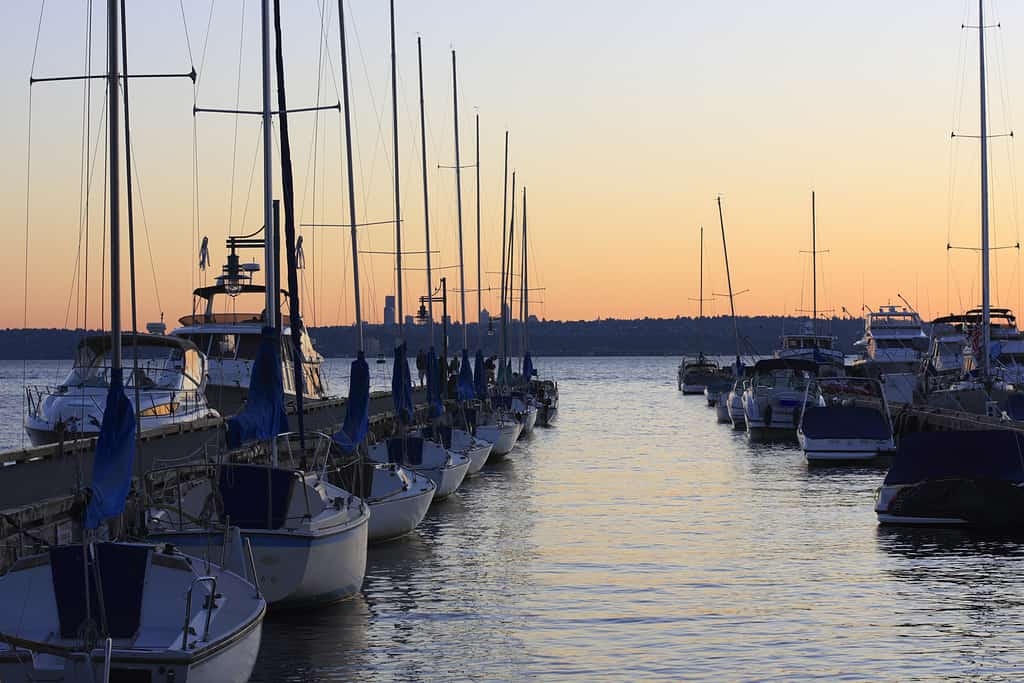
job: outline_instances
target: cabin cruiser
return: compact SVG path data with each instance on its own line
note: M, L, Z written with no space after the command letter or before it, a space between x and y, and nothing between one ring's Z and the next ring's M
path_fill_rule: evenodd
M172 543L199 557L211 553L220 558L227 524L239 527L244 538L252 545L256 575L268 601L274 609L312 608L349 597L361 589L365 572L370 510L366 502L329 481L326 472L328 465L325 458L322 462L293 463L311 467L309 471L296 466L248 463L223 463L215 465L188 465L154 470L145 477L151 490L154 482L163 482L162 490L171 492L169 496L155 499L147 514L147 528L152 539ZM278 450L285 454L294 435L286 433L279 438Z
M207 363L206 358L195 345L185 339L149 334L121 334L125 367L125 389L142 431L218 417L218 413L208 406L204 393ZM108 335L87 335L78 344L72 369L66 379L57 387L26 386L28 407L25 429L34 446L77 438L96 437L99 432L105 407L110 375L112 336Z
M928 357L928 367L930 372L938 377L946 377L955 378L960 376L964 371L965 352L968 341L966 331L967 320L965 315L950 315L937 318L932 321Z
M228 263L214 285L193 290L192 314L179 319L180 327L172 331L171 335L192 341L208 358L207 401L225 416L237 414L245 403L252 369L265 321L264 304L266 290L264 286L250 283L252 273L258 271L259 263L249 263L239 266L237 255L232 251L228 257ZM301 363L305 398L309 400L326 399L328 390L321 371L322 357L315 349L308 333L304 327L300 334ZM286 403L295 396L294 377L294 349L289 316L281 315L281 361ZM257 301L249 295L259 295L259 305L251 312L240 312L240 296ZM228 248L236 248L229 237ZM281 294L286 298L289 292L282 290Z
M439 444L414 435L407 435L391 438L373 445L369 450L369 460L376 463L385 464L391 463L399 465L431 480L436 487L433 501L441 501L447 498L457 490L466 476L470 466L470 460L466 455L450 452Z
M807 323L801 333L783 335L780 348L774 352L774 358L806 360L822 366L832 365L842 369L844 363L844 354L839 350L834 348L835 338L834 336L816 334L812 323Z
M692 359L685 359L680 363L677 373L678 390L686 394L702 394L708 384L713 382L720 370L719 365L714 361L707 358L702 353Z
M902 437L896 454L882 486L877 492L875 510L881 524L997 527L1009 525L1019 530L1024 514L1024 467L1020 455L1024 446L1024 436L1012 430L980 430L968 431L921 432Z
M1024 337L1018 329L1015 316L1011 310L1006 308L990 308L990 354L993 376L1008 385L1024 385ZM963 317L967 329L972 331L965 349L964 368L968 373L979 370L978 356L981 352L981 323L983 314L981 309L971 309Z
M878 379L882 383L887 400L891 403L912 403L920 387L920 374L929 343L919 313L908 308L886 305L875 311L869 311L865 318L865 335L854 345L861 350L862 356L851 365L851 374Z
M743 397L744 393L749 387L749 375L744 375L736 378L733 383L732 387L728 393L725 400L728 419L727 422L731 422L733 429L737 430L744 429L746 424L743 406Z
M837 462L862 462L874 460L878 457L890 455L895 449L893 423L881 384L876 380L868 378L841 377L837 378L818 378L809 383L803 409L797 431L798 440L809 464L833 464Z
M819 366L811 361L796 359L768 359L758 361L753 368L752 375L742 395L742 403L747 433L751 440L757 441L776 437L794 437L799 422L808 383L819 372Z
M0 639L10 647L0 649L0 681L177 681L183 683L245 682L251 677L259 648L266 603L257 587L238 573L181 553L171 546L131 543L94 542L50 547L45 553L19 559L0 579Z

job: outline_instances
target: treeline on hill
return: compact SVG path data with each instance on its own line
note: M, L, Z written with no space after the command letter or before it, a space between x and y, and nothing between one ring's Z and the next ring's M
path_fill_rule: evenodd
M604 319L589 321L531 321L528 328L530 349L537 356L675 355L692 354L701 349L712 355L732 355L735 351L733 327L730 317L706 317L700 326L695 318ZM62 329L0 330L0 359L9 360L69 359L82 332ZM738 322L745 353L767 354L777 347L782 334L802 332L808 321L804 318L774 316L741 317ZM349 357L355 354L357 340L355 326L336 326L310 329L318 351L328 357ZM863 319L834 318L818 322L818 332L836 337L837 347L852 354L852 344L863 334ZM398 329L369 324L366 328L366 346L368 354L389 353ZM424 326L407 326L405 336L412 354L429 346L428 329ZM497 354L500 335L496 322L491 335L484 328L482 337L485 354ZM456 324L449 327L449 353L454 354L462 347L462 327ZM475 351L478 344L478 325L470 324L468 331L469 348ZM514 353L520 349L521 326L515 323L510 334ZM434 324L435 346L441 346L441 324Z

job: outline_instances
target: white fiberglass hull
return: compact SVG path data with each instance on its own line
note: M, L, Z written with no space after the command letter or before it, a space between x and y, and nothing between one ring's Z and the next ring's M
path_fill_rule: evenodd
M416 481L421 481L425 484L415 489L404 490L400 493L380 499L370 499L368 502L371 512L368 537L369 543L377 543L395 539L408 534L418 526L425 516L437 490L432 481L424 481L422 477L416 477Z
M468 472L470 464L470 459L462 455L453 453L450 464L442 468L421 472L435 483L437 489L433 501L442 501L451 495L458 489Z
M493 446L491 443L480 439L475 439L473 446L463 452L470 461L470 465L467 472L467 476L471 476L480 472L486 463L491 454Z
M716 417L717 422L721 424L727 424L731 422L728 405L726 401L723 399L717 401L715 405Z
M871 462L882 456L888 455L896 449L892 439L822 438L808 438L802 432L798 432L798 440L808 462L813 463L844 462Z
M522 428L518 422L508 421L501 424L478 425L476 429L477 437L492 443L491 457L505 457L514 448Z
M522 427L519 438L522 438L532 432L535 426L537 418L537 410L531 406L522 414Z

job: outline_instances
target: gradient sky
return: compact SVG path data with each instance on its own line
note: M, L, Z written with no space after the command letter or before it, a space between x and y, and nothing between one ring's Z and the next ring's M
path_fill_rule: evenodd
M699 224L705 225L705 293L726 291L715 195L722 194L733 276L738 313L792 314L809 303L810 191L818 197L819 288L820 308L878 306L902 294L929 316L978 303L978 254L946 251L946 243L978 246L978 143L972 139L949 141L950 129L977 134L977 33L959 28L977 20L974 3L947 1L782 2L574 1L397 1L402 201L405 248L424 248L415 37L424 39L432 234L436 265L457 265L454 173L435 166L453 163L450 48L458 49L462 163L473 163L473 112L481 113L484 286L496 285L500 256L502 134L511 130L511 163L528 187L534 285L544 287L531 311L550 319L692 315L696 310ZM139 300L141 321L188 314L196 273L192 178L193 86L187 81L133 81L131 111L140 196ZM85 299L73 284L79 247L83 85L36 84L32 98L32 162L29 209L28 326L81 325ZM0 300L0 327L23 325L29 72L41 4L20 0L0 5L0 21L8 30L0 51L4 100L0 123L7 134L0 186L5 226L0 261L8 294ZM387 2L347 1L356 132L358 215L365 222L393 217ZM209 236L215 269L223 263L225 235L256 230L262 223L260 176L250 180L259 137L259 118L206 115L197 119L199 234ZM259 106L258 1L183 0L200 106ZM290 118L299 222L346 222L341 119L336 111ZM321 103L337 102L339 53L335 1L287 0L284 23L290 106L315 104L319 77ZM349 323L353 316L348 230L305 228L304 306L308 324ZM191 61L179 6L164 0L128 0L129 58L132 72L187 71ZM1024 80L1024 5L985 5L1003 27L989 32L991 133L1015 127L1014 102ZM34 73L38 76L84 72L87 2L50 0L43 14ZM992 142L993 245L1018 242L1014 142L1003 137ZM90 199L89 326L99 326L103 146L101 141ZM394 290L391 258L367 255L361 259L367 320L380 321L384 296ZM995 253L994 303L1021 308L1020 255L1013 249ZM462 177L467 287L475 286L475 178L471 168ZM94 1L93 72L104 70L104 1ZM363 228L362 250L393 249L393 227ZM406 272L406 313L425 288L425 274ZM93 86L91 145L101 136L102 85ZM725 314L728 303L719 298L705 312ZM405 264L422 269L423 255L409 255ZM321 6L327 4L327 29L321 40ZM483 306L496 311L496 294L486 293ZM446 270L454 290L458 272Z

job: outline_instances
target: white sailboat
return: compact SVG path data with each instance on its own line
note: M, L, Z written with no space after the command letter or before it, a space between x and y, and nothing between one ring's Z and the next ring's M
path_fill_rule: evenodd
M266 603L257 588L235 572L164 547L147 544L101 541L110 531L104 522L123 513L133 474L136 436L134 408L124 392L122 353L120 266L120 120L117 94L121 85L120 70L127 74L127 58L121 49L126 33L117 0L107 0L110 241L111 314L110 381L94 463L81 544L54 546L42 554L21 558L0 579L0 640L9 646L0 652L0 681L60 681L68 683L120 680L172 680L184 682L247 681L252 672L258 652ZM240 544L236 544L236 569L242 565ZM128 79L124 79L126 117Z

